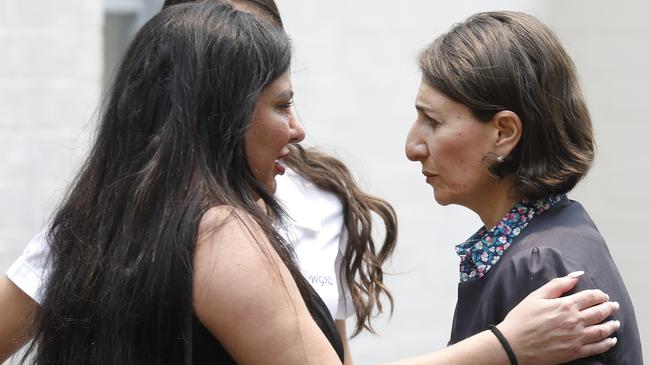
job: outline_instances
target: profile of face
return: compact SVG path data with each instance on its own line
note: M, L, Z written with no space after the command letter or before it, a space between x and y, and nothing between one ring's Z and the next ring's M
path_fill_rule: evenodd
M421 163L426 182L433 187L436 201L442 205L459 204L470 208L500 182L490 174L485 157L497 151L502 134L495 120L483 122L476 118L469 107L451 99L422 80L416 99L417 118L411 127L407 138L405 148L408 159Z
M275 175L284 174L284 167L278 162L289 154L288 144L297 143L304 139L305 133L303 128L294 112L293 103L293 91L289 72L285 72L270 83L262 90L256 102L251 122L245 133L245 151L248 164L254 176L270 193L274 193L276 189Z

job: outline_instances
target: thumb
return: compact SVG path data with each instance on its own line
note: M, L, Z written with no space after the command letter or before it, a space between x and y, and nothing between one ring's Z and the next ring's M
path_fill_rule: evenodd
M556 278L547 283L529 295L528 298L541 299L551 299L560 297L561 295L575 287L579 277L585 273L582 271L577 271L560 278Z

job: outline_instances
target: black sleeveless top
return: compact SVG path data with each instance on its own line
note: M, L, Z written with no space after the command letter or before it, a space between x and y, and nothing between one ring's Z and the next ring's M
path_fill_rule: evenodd
M212 335L195 316L192 316L191 342L191 351L188 351L191 361L186 362L194 365L213 364L237 364L219 342ZM308 292L308 298L304 298L305 302L312 304L309 306L313 318L336 352L342 363L344 358L344 351L342 341L329 311L326 305L315 291L310 285L306 285Z

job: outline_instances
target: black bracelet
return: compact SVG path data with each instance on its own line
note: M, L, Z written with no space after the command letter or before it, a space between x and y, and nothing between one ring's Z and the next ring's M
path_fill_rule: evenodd
M518 365L518 362L513 350L512 349L505 337L499 329L494 325L489 325L489 328L491 331L496 337L497 338L504 349L510 361L511 365Z

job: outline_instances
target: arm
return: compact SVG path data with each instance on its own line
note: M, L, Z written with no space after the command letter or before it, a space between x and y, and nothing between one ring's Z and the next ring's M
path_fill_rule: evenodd
M0 323L3 323L0 327L0 364L6 360L26 342L30 337L28 329L35 311L37 307L37 303L21 290L10 280L5 275L0 280Z
M205 214L199 228L199 236L194 257L194 312L203 325L215 336L238 364L340 364L338 357L324 335L313 320L290 273L259 228L252 220L241 215L240 219L233 217L231 208L217 207Z
M344 365L353 365L353 363L349 346L349 343L346 328L346 324L344 319L337 319L335 322L337 328L343 343L344 349Z
M557 298L563 293L573 288L577 282L577 278L569 276L555 279L531 294L510 312L502 323L498 326L508 340L514 351L520 364L533 365L541 365L558 364L604 352L615 345L615 340L605 338L617 330L619 323L611 322L595 325L617 311L618 306L614 303L606 302L609 298L600 290L589 290L561 298ZM509 365L510 363L504 351L494 335L487 330L456 344L434 353L390 363L390 365L441 365L445 364L466 365L478 363L488 365Z

